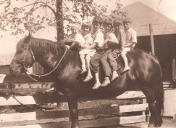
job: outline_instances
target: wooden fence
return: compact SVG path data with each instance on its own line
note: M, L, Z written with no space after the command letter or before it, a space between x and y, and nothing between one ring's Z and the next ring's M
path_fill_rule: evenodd
M50 82L44 82L40 83L35 82L31 83L16 83L12 86L14 87L13 91L19 94L20 93L26 96L12 96L7 99L3 97L0 97L0 104L1 108L0 115L0 127L23 128L37 128L62 127L60 128L66 127L70 127L68 106L66 102L64 102L64 97L60 95L54 93L50 93L44 94L45 90L51 87L54 84ZM131 123L146 122L146 113L148 106L144 97L143 93L136 91L129 91L113 99L108 99L86 100L81 100L78 105L79 107L79 118L81 127L103 127L121 125L129 124ZM1 88L0 92L9 92L13 90L5 89ZM56 106L56 98L63 102L61 102ZM3 84L1 87L8 86Z

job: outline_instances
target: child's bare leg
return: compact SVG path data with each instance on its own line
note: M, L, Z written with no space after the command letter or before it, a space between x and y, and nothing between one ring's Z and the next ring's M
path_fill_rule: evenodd
M81 63L82 67L81 66L82 69L81 74L85 73L87 71L86 67L85 56L84 54L80 54Z
M128 66L128 60L126 56L126 52L122 51L121 55L123 59L124 63L124 67L123 72L127 71L131 68Z
M91 60L90 55L86 55L86 59L87 69L87 75L85 79L84 78L84 82L86 82L92 79L93 77L90 70L90 58Z

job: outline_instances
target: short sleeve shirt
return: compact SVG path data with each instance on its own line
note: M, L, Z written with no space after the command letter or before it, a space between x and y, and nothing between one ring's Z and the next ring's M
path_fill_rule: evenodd
M84 36L85 42L85 47L88 46L94 45L92 44L94 43L93 40L92 35L93 34L89 33Z
M126 35L126 42L125 46L129 46L134 43L137 43L137 35L135 30L131 28L129 28L129 29L125 31Z
M101 47L104 45L104 35L102 31L100 30L102 29L99 29L95 32L94 37L94 43L98 43L96 44Z
M118 45L119 42L116 36L113 32L108 32L106 35L105 41L106 40L117 43Z
M85 40L82 34L80 33L76 33L74 39L74 41L78 42L80 46L84 45L85 44Z

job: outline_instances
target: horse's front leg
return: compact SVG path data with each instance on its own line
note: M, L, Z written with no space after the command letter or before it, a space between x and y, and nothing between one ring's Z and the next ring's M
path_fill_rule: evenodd
M65 89L65 94L67 97L68 104L70 113L71 124L71 128L79 128L78 115L78 106L77 108L78 104L77 101L78 103L77 97L73 90L72 90L68 88Z

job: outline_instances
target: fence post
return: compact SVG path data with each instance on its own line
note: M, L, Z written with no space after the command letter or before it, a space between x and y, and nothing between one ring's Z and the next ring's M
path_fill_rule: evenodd
M154 41L153 30L152 24L149 24L149 30L150 36L151 48L152 54L155 55Z

